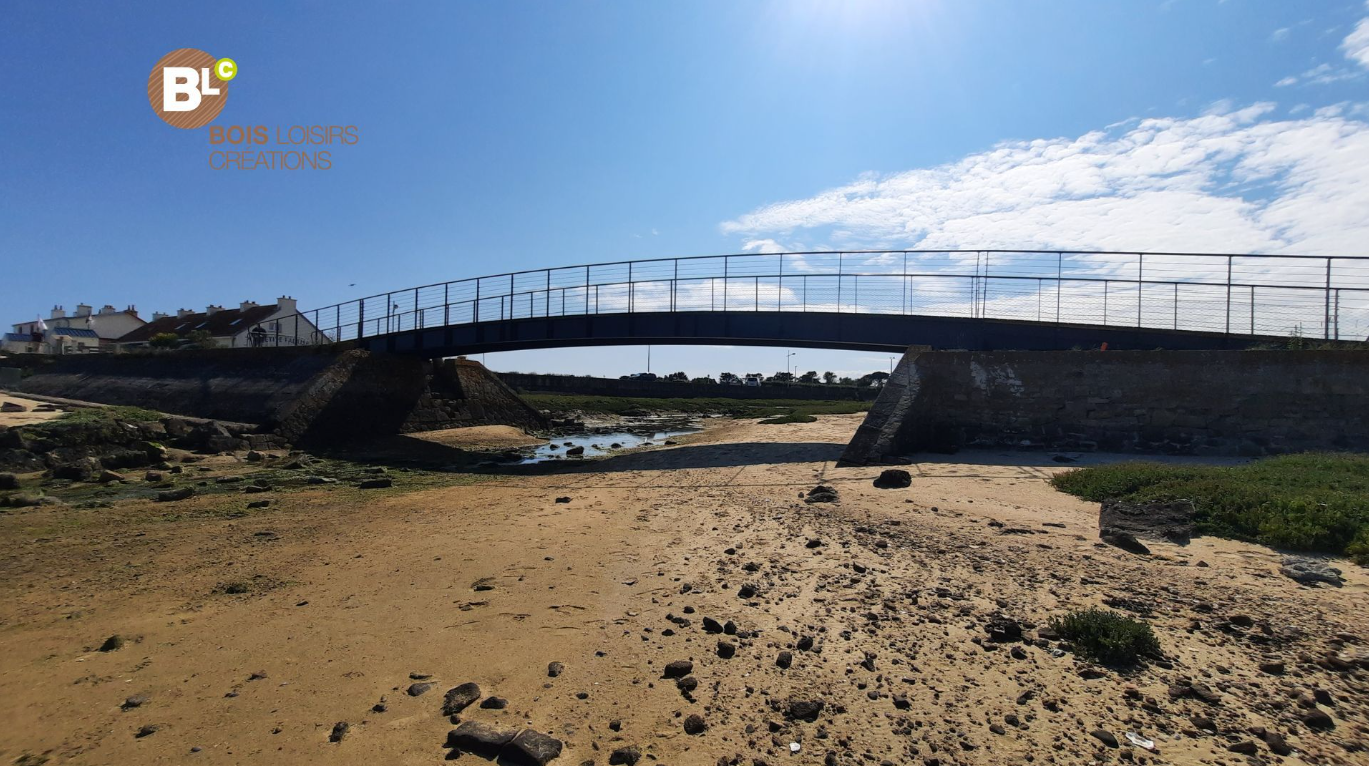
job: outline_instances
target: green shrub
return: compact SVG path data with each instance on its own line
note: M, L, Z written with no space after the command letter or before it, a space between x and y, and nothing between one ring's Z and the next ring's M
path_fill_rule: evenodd
M1148 624L1107 610L1091 608L1072 611L1062 617L1052 617L1049 623L1052 630L1072 643L1076 654L1088 660L1115 666L1132 666L1142 658L1160 656L1159 642Z
M810 414L795 412L758 421L763 424L811 423L816 422L817 418Z
M1051 482L1058 489L1091 501L1119 499L1137 502L1188 499L1195 505L1197 532L1291 549L1350 555L1362 563L1369 563L1369 456L1333 453L1307 453L1272 457L1234 466L1172 465L1149 462L1128 462L1075 470L1056 475Z

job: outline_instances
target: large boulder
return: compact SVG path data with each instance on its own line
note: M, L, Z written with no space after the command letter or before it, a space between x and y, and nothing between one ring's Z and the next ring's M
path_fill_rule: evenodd
M1194 534L1194 507L1190 500L1179 500L1167 502L1133 502L1121 500L1106 500L1101 504L1099 518L1100 537L1158 539L1182 545L1188 544Z
M102 469L101 463L97 459L90 457L82 457L53 466L50 472L53 478L75 481L90 481L93 477L97 476Z

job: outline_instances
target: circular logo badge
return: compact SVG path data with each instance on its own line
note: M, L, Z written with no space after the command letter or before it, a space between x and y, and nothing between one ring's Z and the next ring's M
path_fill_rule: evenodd
M190 129L201 127L216 119L226 103L229 81L237 75L238 69L236 62L228 58L216 60L209 54L199 49L183 48L168 53L157 62L149 76L147 89L149 101L154 111L163 121L177 128Z

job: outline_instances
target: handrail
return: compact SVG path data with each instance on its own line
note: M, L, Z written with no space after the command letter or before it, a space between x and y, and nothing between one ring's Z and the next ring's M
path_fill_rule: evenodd
M499 301L498 320L603 313L722 310L927 314L1140 327L1156 325L1161 314L1167 329L1269 335L1311 334L1329 339L1347 335L1357 340L1369 333L1369 256L1339 256L1118 251L968 249L940 250L913 249L745 253L615 261L514 271L392 290L295 314L293 342L325 343L410 330L493 321L493 301ZM871 259L902 257L901 269L847 271L847 260L868 268ZM680 275L681 265L707 261L721 262L712 272ZM1010 286L1036 282L1034 313L1020 305L1027 297ZM932 279L964 282L960 290L940 291L926 289ZM698 307L691 290L705 284L711 292L706 307ZM1118 298L1128 302L1126 322L1113 322ZM737 274L736 264L762 264L761 271ZM1219 301L1194 292L1213 287L1222 293ZM531 275L543 275L540 286L519 284ZM652 272L661 264L674 264L669 275ZM1157 288L1165 288L1167 297L1147 297ZM580 271L574 283L555 284ZM1212 325L1212 311L1222 314L1219 325ZM733 284L752 283L739 294ZM1086 292L1101 285L1101 297ZM428 311L441 314L430 324ZM1055 305L1047 312L1046 293ZM613 269L627 273L599 274Z

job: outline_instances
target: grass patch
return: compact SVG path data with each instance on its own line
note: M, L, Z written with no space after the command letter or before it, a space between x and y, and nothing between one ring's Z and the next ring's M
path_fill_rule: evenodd
M1149 462L1130 462L1080 469L1055 475L1051 483L1058 489L1090 501L1113 499L1138 501L1190 499L1197 513L1196 526L1199 533L1266 544L1274 547L1348 555L1362 564L1369 564L1369 456L1337 453L1306 453L1267 458L1237 466L1171 465Z
M709 415L720 415L738 418L763 418L791 415L851 414L868 411L873 402L846 400L738 399L723 397L675 398L611 397L555 394L525 394L521 397L535 408L549 411L557 415L575 412L589 412L628 415L646 411Z
M1076 654L1091 661L1114 666L1132 666L1142 658L1160 656L1159 642L1148 624L1107 610L1091 608L1072 611L1063 616L1052 617L1049 622L1051 629L1072 643Z
M116 421L133 422L151 422L158 421L165 416L158 412L138 407L128 406L111 406L75 409L64 413L58 417L24 426L28 428L50 428L74 425L93 425L111 423Z
M791 413L761 420L760 424L808 423L815 422L817 418L812 415L804 413Z

